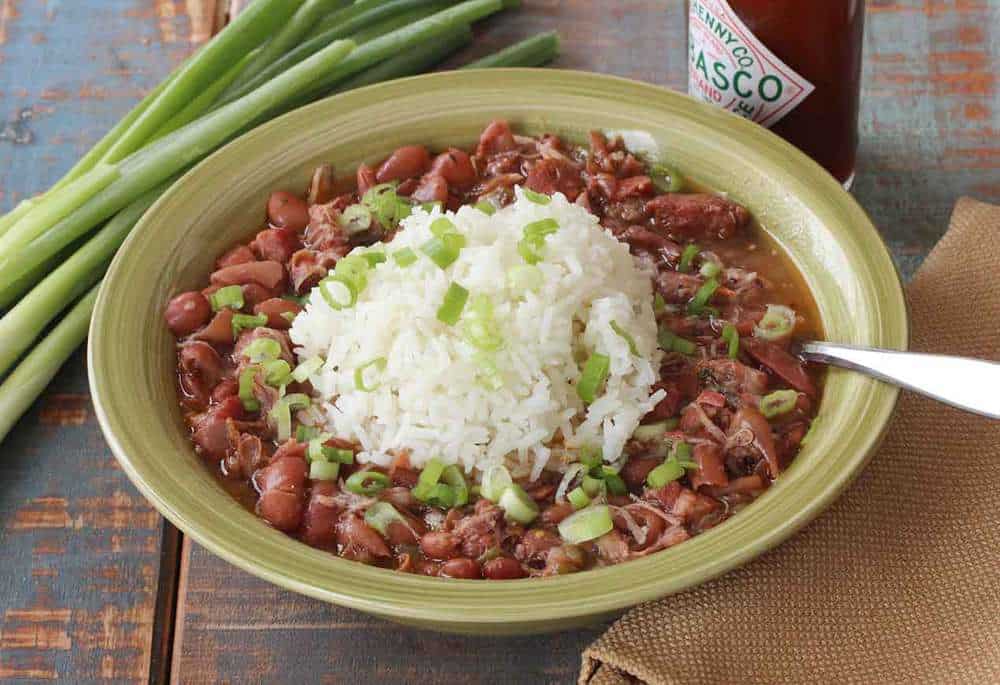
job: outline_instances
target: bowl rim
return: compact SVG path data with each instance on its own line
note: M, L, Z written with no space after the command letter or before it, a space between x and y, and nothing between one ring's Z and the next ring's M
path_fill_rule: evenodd
M576 576L508 581L502 584L413 576L339 559L321 551L305 548L332 561L357 567L348 574L400 589L437 592L442 588L475 602L474 588L491 588L499 615L463 613L424 602L400 603L302 580L252 551L214 533L211 523L190 517L168 497L163 497L131 457L118 432L123 427L120 418L109 412L105 394L111 391L97 370L103 313L114 295L109 286L152 219L176 195L220 160L239 153L251 135L256 137L345 98L391 98L393 94L407 91L416 84L423 88L455 86L478 79L476 72L440 72L378 84L328 98L275 119L234 140L188 171L157 201L131 233L113 261L102 284L91 323L88 350L88 374L97 419L112 451L131 481L165 518L209 551L253 575L301 594L384 616L423 622L439 627L454 624L495 625L520 621L519 615L505 610L536 586L564 590L571 600ZM549 622L613 612L706 582L745 563L787 539L829 506L857 477L885 435L898 400L899 389L886 389L868 417L876 426L829 482L788 518L686 574L677 575L579 601L549 602L532 614L528 603L522 606L525 622ZM909 321L900 275L888 247L862 208L826 171L783 139L737 116L674 91L630 79L563 69L557 73L566 80L614 85L668 100L693 116L724 119L734 136L757 137L790 158L796 169L834 195L852 213L879 253L874 256L893 270L891 298L904 309L899 324L900 349L909 346ZM631 567L671 553L667 550L646 558L586 572L587 579L595 582L623 580ZM555 70L537 69L496 69L496 75L531 81L538 77L551 78Z

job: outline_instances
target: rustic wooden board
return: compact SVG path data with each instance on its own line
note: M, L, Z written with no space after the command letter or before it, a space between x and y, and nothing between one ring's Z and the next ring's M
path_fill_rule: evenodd
M128 482L101 437L89 401L83 355L79 352L59 375L49 390L0 446L0 648L0 681L5 683L61 679L71 682L145 682L150 668L157 578L160 570L161 519ZM204 40L211 32L215 3L123 0L80 2L0 0L0 175L0 208L6 210L22 197L44 190L192 48L192 41Z

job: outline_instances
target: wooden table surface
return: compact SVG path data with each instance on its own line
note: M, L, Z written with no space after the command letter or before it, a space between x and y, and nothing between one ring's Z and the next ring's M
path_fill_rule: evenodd
M465 638L420 632L297 596L252 578L180 538L132 487L105 446L89 402L83 355L77 354L0 448L0 682L46 681L183 682L573 682L582 650L603 628L526 638ZM854 193L881 229L907 278L944 231L954 200L965 194L1000 203L1000 102L996 78L1000 67L1000 0L876 0L868 5L859 169ZM0 208L7 210L23 197L44 190L140 97L214 30L218 9L212 0L0 0ZM524 0L524 10L488 21L469 57L542 29L559 29L565 41L559 66L619 74L680 89L685 85L685 25L681 0Z

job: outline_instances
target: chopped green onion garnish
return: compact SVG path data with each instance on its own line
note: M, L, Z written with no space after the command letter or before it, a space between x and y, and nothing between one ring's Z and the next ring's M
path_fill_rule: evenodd
M541 251L544 246L546 236L556 232L560 226L554 219L546 219L530 223L524 227L522 239L518 243L518 252L527 263L533 265L542 260Z
M354 281L342 274L334 274L327 277L320 282L318 287L323 298L330 307L336 310L352 307L357 302L358 290Z
M441 478L447 485L451 487L454 493L454 502L453 506L464 506L469 500L469 489L465 479L459 468L455 465L449 465L442 471Z
M632 434L632 438L644 442L656 440L662 438L665 432L670 429L668 420L654 423L638 426Z
M313 480L335 480L339 474L340 463L332 462L314 460L310 463L309 478Z
M477 351L473 358L478 368L477 379L480 384L487 389L492 391L496 391L503 387L503 380L496 363L495 356L489 352L483 351Z
M424 243L419 249L428 257L441 269L445 269L459 258L459 248L440 237L435 237Z
M304 361L298 365L292 373L292 378L297 382L301 383L306 381L323 366L324 362L322 358L315 356Z
M417 500L430 505L446 509L456 506L464 505L468 500L468 489L464 479L456 466L445 467L439 459L434 458L427 462L418 479L418 483L412 490L412 494ZM446 483L439 482L443 476Z
M241 286L237 285L233 285L223 287L212 293L209 297L210 303L213 311L218 311L224 308L229 308L235 310L239 310L243 308L245 304Z
M374 495L391 485L391 481L389 477L381 472L364 470L353 473L346 481L344 485L345 489L355 494L364 495Z
M684 248L678 265L677 270L685 273L691 270L693 260L700 253L700 247L692 242Z
M609 492L613 495L623 495L627 494L627 487L623 479L619 476L617 472L607 466L603 466L603 479Z
M791 412L795 408L798 398L798 392L790 389L778 390L764 396L760 401L760 409L765 418L770 419Z
M281 355L282 351L280 343L274 339L262 337L252 341L243 350L243 355L255 363L267 360L272 360L276 359Z
M524 237L537 238L543 238L558 231L559 225L557 221L551 218L532 222L524 226L523 233Z
M656 293L654 297L653 306L654 313L657 314L662 313L666 307L666 303L664 299L660 293Z
M347 207L342 211L339 220L340 225L346 229L349 233L354 233L366 230L371 226L372 218L372 213L370 209L364 205L360 204L355 204Z
M581 509L585 507L591 502L591 498L587 495L581 487L577 487L567 494L567 499L574 508L575 509Z
M311 440L322 435L318 427L301 424L296 428L295 437L298 443L307 443Z
M399 250L393 254L394 261L401 267L407 267L419 260L417 255L411 248L407 247Z
M346 464L351 464L354 460L354 454L351 450L327 446L325 442L329 439L329 435L324 434L313 438L308 442L307 455L307 459L311 461L316 460Z
M277 434L278 442L283 442L287 440L291 437L291 411L299 409L303 409L309 406L310 400L307 395L300 393L293 393L280 398L271 409L270 415L277 425Z
M403 219L410 215L412 208L409 202L399 197L395 191L395 184L387 183L374 186L365 193L362 199L362 204L371 210L374 215L383 226L393 228Z
M445 294L444 299L436 314L438 320L448 325L453 325L457 323L461 316L469 296L469 291L457 283L452 282Z
M710 278L701 285L687 305L687 312L693 314L699 314L706 306L715 292L719 287L719 283L714 278Z
M430 226L430 230L433 235L437 237L443 237L449 234L458 234L458 229L452 221L446 217L440 217L433 221Z
M399 523L409 528L409 524L401 513L389 503L380 501L373 504L367 508L364 516L364 520L366 524L384 536L388 536L388 527L393 523Z
M512 267L507 276L508 284L513 290L522 291L535 290L541 287L544 282L544 275L539 267L529 264Z
M243 330L249 329L266 325L268 321L268 316L264 314L250 315L237 313L233 315L231 324L234 337L238 337Z
M435 484L438 483L445 468L444 464L438 458L431 458L425 465L418 478L418 482L414 489L415 490L422 488L427 490Z
M571 515L559 523L558 528L560 535L568 544L580 544L600 537L614 529L614 524L610 508L606 505L593 505L580 510Z
M595 400L598 392L608 377L610 368L610 359L606 354L592 353L586 362L577 385L577 394L585 403L590 404Z
M256 365L250 365L243 369L239 375L238 386L238 395L245 410L250 412L254 412L260 410L260 403L254 393L254 381L256 374L260 371L260 367Z
M721 273L721 267L717 262L709 261L704 261L699 270L699 274L705 278L714 278Z
M522 186L522 191L525 197L532 202L541 205L546 205L550 204L552 198L548 195L534 191L528 188Z
M735 326L731 324L726 324L723 328L722 334L721 336L723 341L727 343L728 346L727 351L730 358L735 359L739 357L740 341L740 336Z
M539 514L539 508L537 504L524 490L519 484L512 484L506 488L500 496L498 506L504 510L507 518L522 524L527 524L534 520Z
M288 384L291 379L291 367L284 359L270 359L262 362L261 365L264 371L266 384L275 387L280 387Z
M386 261L388 259L383 251L371 251L360 254L368 263L371 268L373 268L378 264Z
M662 164L653 164L650 170L650 174L654 185L660 193L669 193L678 192L684 187L684 180L678 171L669 166Z
M581 482L581 486L586 494L591 497L596 497L605 492L607 488L604 480L590 475L586 475Z
M498 330L494 319L492 302L487 295L479 294L472 298L468 303L462 322L462 330L465 340L471 345L482 351L495 351L503 345L503 339Z
M696 344L692 341L687 340L678 336L664 326L660 329L658 338L660 347L665 351L673 351L687 355L691 355L695 353L697 348Z
M768 304L765 314L759 323L754 327L754 336L769 340L774 340L782 338L790 334L794 328L796 321L795 311L785 305L772 305Z
M362 364L355 369L354 376L354 384L356 389L363 392L371 392L375 390L379 387L380 383L377 379L366 379L366 375L371 375L368 370L371 369L376 375L385 370L387 362L386 357L378 357Z
M492 203L486 200L480 200L473 206L477 209L490 217L496 213L497 209Z
M362 292L367 286L367 276L368 272L371 268L367 259L358 254L352 254L339 259L334 268L334 274L352 282L357 293Z
M429 214L434 208L442 209L444 204L440 201L434 200L436 201L425 202L420 205L421 209Z
M619 326L616 321L612 320L609 325L615 333L625 340L632 355L638 356L639 352L635 341L631 334L630 334Z
M667 459L648 473L646 481L649 486L653 488L661 488L667 484L682 477L685 471L683 467L674 459Z
M578 461L589 468L600 465L603 460L603 451L600 446L589 444L585 444L579 450L578 457Z
M504 466L493 466L486 470L481 479L481 484L480 488L482 497L493 502L497 502L504 491L511 486L513 482L509 472Z

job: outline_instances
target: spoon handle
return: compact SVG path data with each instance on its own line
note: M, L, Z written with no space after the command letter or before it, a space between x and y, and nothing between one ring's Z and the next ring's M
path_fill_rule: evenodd
M842 345L823 342L807 342L802 345L801 354L807 360L854 370L924 395L960 409L1000 420L1000 363L964 357L905 352Z

